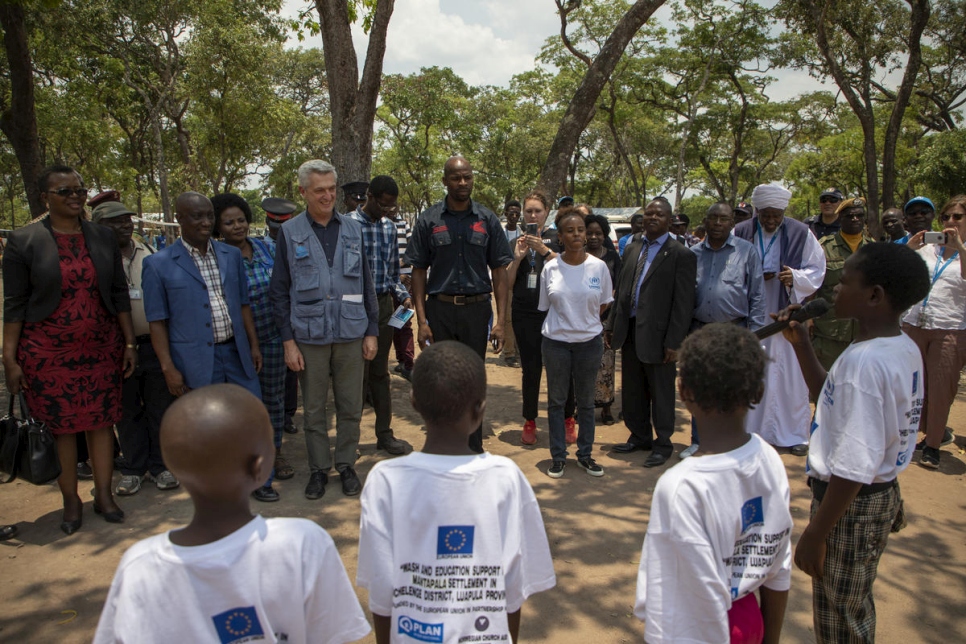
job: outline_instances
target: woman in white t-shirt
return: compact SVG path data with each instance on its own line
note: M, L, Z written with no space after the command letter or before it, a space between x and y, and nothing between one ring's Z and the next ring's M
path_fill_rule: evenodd
M542 354L547 373L549 430L552 462L547 474L552 478L560 478L563 474L567 454L563 408L572 379L574 387L578 419L577 453L578 465L592 476L603 476L603 470L591 456L594 441L595 381L603 350L601 315L613 300L613 289L609 270L603 261L587 253L585 246L586 232L583 216L572 208L564 208L557 212L556 222L562 253L548 261L542 269L538 309L548 313L542 327Z
M958 389L960 372L966 364L966 262L962 261L966 236L966 195L957 195L949 200L940 211L940 221L946 235L946 244L924 244L925 231L921 231L910 238L908 246L918 252L928 268L932 283L929 293L925 299L908 310L902 320L902 329L920 348L925 370L925 402L922 409L919 428L925 435L919 464L930 469L939 469L940 450L951 406Z

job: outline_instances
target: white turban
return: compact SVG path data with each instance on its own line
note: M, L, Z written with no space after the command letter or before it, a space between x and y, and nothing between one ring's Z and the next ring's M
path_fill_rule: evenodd
M792 193L776 183L758 185L754 190L751 199L756 210L761 210L767 208L775 208L783 211L788 208Z

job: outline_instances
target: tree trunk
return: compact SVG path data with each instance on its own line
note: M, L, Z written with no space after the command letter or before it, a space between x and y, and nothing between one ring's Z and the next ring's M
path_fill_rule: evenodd
M314 0L320 21L332 123L332 163L338 172L340 185L350 181L369 181L371 168L373 128L386 46L386 34L394 6L394 0L377 0L369 33L369 43L361 80L359 79L358 64L352 40L348 4L345 0Z
M581 134L589 123L594 113L597 99L631 39L657 9L664 4L664 0L637 0L621 19L588 69L580 85L574 94L562 119L549 153L536 185L549 193L553 198L566 179L571 157Z
M903 78L897 93L885 134L882 163L882 210L894 207L896 175L896 148L904 115L912 94L922 59L921 37L930 16L930 4L928 0L908 0L910 5L910 28L908 38L909 51ZM881 232L875 225L877 235Z
M18 161L32 218L41 215L46 209L41 199L37 181L42 170L42 164L35 110L35 91L28 37L23 6L19 3L3 2L0 6L0 23L4 31L4 45L9 66L11 93L11 102L0 115L0 127L13 148Z

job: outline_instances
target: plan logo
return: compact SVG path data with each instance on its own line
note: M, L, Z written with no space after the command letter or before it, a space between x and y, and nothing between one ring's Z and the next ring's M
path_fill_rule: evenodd
M438 528L437 549L437 557L445 556L464 555L472 555L473 551L475 526L441 526Z
M444 628L444 624L429 624L417 621L407 616L400 616L397 623L399 633L421 642L442 643L444 640L443 636Z

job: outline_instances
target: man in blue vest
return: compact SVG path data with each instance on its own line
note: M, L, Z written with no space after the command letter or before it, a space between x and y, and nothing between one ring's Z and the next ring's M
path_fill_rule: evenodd
M270 295L288 367L299 374L303 398L304 426L311 475L305 490L306 499L322 498L333 461L328 436L326 401L331 374L337 420L334 464L340 475L343 493L348 496L359 495L362 486L354 469L359 439L362 412L364 361L376 357L378 338L378 304L359 222L335 212L337 177L335 168L325 161L313 160L302 164L298 171L299 190L306 202L306 210L283 225L276 241L276 260L270 288Z

